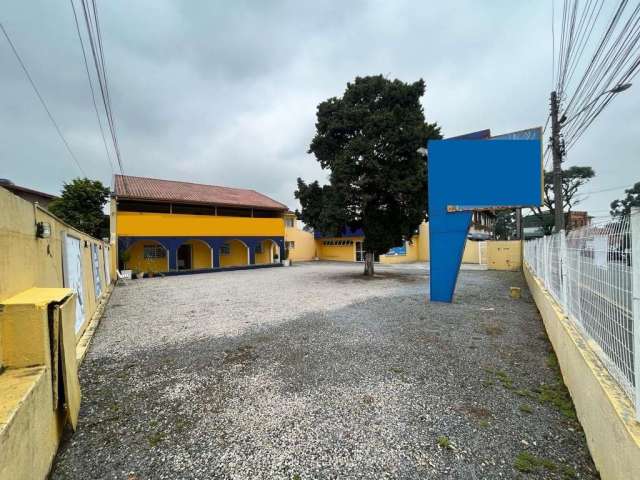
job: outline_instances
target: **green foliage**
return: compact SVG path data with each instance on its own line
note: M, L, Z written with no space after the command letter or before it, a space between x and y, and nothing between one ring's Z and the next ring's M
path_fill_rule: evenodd
M50 203L48 208L55 215L75 228L95 237L99 237L102 232L101 227L104 221L104 214L102 210L109 197L109 188L105 187L100 181L78 178L64 184L61 197Z
M509 240L515 238L516 234L516 220L515 218L516 214L515 210L511 209L509 210L502 210L497 213L494 228L494 235L497 240Z
M451 443L451 442L447 436L439 436L437 440L439 447L446 449L452 449L453 447Z
M574 166L562 171L563 211L567 212L580 203L580 198L576 196L579 189L590 181L596 174L592 167L586 166ZM545 212L538 208L533 209L534 213L540 220L545 231L545 234L551 234L555 223L554 215L549 212L553 212L555 205L555 201L553 195L553 171L544 172L544 183L543 188L544 192L543 201L543 206L549 211Z
M357 77L353 83L349 83L342 97L331 98L319 104L317 111L316 133L308 150L315 155L322 168L329 171L329 184L321 186L317 180L308 184L298 178L298 188L295 194L302 206L301 219L309 226L328 235L338 235L345 226L354 229L362 228L365 233L365 248L367 252L384 253L411 236L426 217L427 205L426 158L416 151L426 145L427 140L441 138L440 129L436 124L426 123L420 100L426 90L423 79L411 84L396 80L390 80L379 76Z
M552 461L544 458L538 457L526 451L522 451L517 456L514 462L514 468L520 472L529 473L537 471L544 468L550 471L556 471L559 467Z
M533 409L530 405L526 404L521 404L519 408L521 412L527 413L529 414L533 413Z
M565 211L569 211L576 205L580 202L575 196L579 188L583 186L591 180L595 176L595 172L592 167L586 166L573 166L568 169L562 171L562 180L563 202ZM555 202L553 196L553 172L549 171L544 173L544 204L551 212L555 207Z
M613 217L619 217L629 215L632 207L640 207L640 182L636 182L632 188L624 190L626 195L624 198L615 200L610 204L611 211L610 212Z

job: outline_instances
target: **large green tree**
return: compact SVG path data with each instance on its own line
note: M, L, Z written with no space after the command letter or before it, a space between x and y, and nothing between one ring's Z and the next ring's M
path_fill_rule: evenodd
M97 237L101 236L104 217L103 208L109 197L109 188L105 187L100 181L83 178L77 178L68 183L64 184L61 197L50 203L48 208L54 214L70 225L90 235Z
M626 195L624 198L615 200L610 204L611 211L610 212L612 216L617 218L631 214L631 207L640 207L640 182L636 182L631 188L625 190Z
M329 184L321 186L317 180L309 184L299 178L296 194L302 206L301 219L315 229L331 235L338 235L346 227L353 229L363 228L365 235L365 274L373 275L373 255L384 253L412 235L426 217L427 205L427 172L426 157L418 151L428 140L441 138L440 129L436 123L426 123L420 100L425 92L425 84L422 79L410 84L378 76L356 77L354 82L348 84L342 97L333 97L319 104L317 110L316 133L308 150L315 155L322 168L329 171Z

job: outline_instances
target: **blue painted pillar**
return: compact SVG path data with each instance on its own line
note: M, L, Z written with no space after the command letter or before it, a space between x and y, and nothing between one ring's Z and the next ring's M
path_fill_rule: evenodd
M205 238L204 241L211 247L212 251L213 259L213 263L212 268L220 268L220 247L223 242L215 238Z

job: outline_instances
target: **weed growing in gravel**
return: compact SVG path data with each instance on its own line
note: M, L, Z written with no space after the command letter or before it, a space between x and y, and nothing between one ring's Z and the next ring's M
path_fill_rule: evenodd
M569 480L577 478L577 474L575 470L571 467L566 465L562 465L564 466L561 466L561 471L563 479L564 480Z
M302 480L302 477L297 473L296 473L291 476L291 480Z
M563 383L558 382L558 383L551 385L542 384L537 391L538 391L538 399L541 404L549 403L559 410L561 414L570 419L575 419L577 418L573 403L569 393Z
M486 323L483 325L483 329L486 334L491 336L495 336L502 335L504 332L502 327L496 322L492 322L490 323Z
M155 432L148 437L148 442L151 447L154 447L160 443L164 436L161 432Z
M527 389L519 389L515 391L516 394L522 397L535 398L533 399L537 398L535 394L529 390Z
M439 446L440 447L444 449L453 449L453 446L451 442L447 436L442 436L438 437L437 442Z
M490 424L488 420L484 419L483 419L479 421L478 424L481 428L488 428Z
M526 451L522 451L517 456L514 462L514 468L519 471L525 473L530 473L538 471L544 468L550 471L555 471L559 468L553 461L544 458L538 457Z
M521 409L519 410L525 413L529 413L529 414L533 413L533 410L531 406L527 404L521 404L519 408Z
M496 371L495 374L498 380L499 380L503 387L509 390L513 390L514 388L513 384L513 380L509 375L502 371Z

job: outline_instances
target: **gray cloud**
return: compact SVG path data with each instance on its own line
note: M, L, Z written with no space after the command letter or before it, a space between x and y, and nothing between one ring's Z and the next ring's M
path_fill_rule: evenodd
M130 174L254 188L294 207L295 177L325 179L326 175L306 152L314 131L316 104L343 92L346 83L358 75L381 74L408 81L424 78L428 89L423 101L428 119L440 123L446 136L489 127L497 133L545 124L551 80L550 7L544 2L488 2L482 7L475 1L433 3L405 1L374 1L334 2L225 2L113 1L100 3L100 17L113 105L126 172ZM88 175L110 184L110 172L93 111L71 10L67 2L15 2L3 3L0 15ZM79 174L43 112L5 42L0 42L0 66L3 87L0 91L0 175L22 184L55 193L63 182ZM591 164L599 176L586 190L599 190L640 180L640 165L634 158L634 139L639 137L640 123L634 116L640 102L637 88L632 88L610 106L570 154L567 164ZM621 191L590 195L583 205L600 215Z

